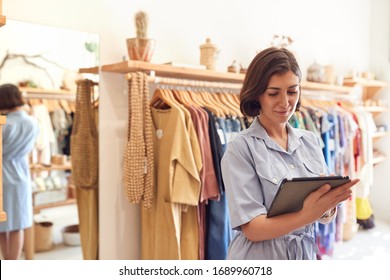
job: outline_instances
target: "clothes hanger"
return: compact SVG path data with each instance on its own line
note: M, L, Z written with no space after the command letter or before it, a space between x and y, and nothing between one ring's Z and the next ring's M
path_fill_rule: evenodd
M218 92L217 94L223 102L230 110L231 111L233 116L240 117L244 117L237 106L237 103L233 100L231 94L229 94L225 92Z
M224 93L226 97L230 102L230 104L239 112L237 112L239 116L243 117L243 115L240 109L240 105L236 98L234 97L238 95L237 94L229 93Z
M232 116L237 117L237 115L234 108L232 108L230 104L226 99L224 95L220 92L217 92L212 95L213 97L218 103L219 104L227 110L229 115Z
M179 90L172 90L173 94L183 105L192 106L197 106L189 97L189 95L187 91Z
M199 96L194 92L190 90L187 91L189 97L193 102L195 105L199 107L203 107L204 105L200 99L198 98Z
M66 100L61 100L59 101L60 105L67 114L71 114L72 111L70 105L69 107L69 102Z
M166 109L171 108L173 104L177 104L177 101L175 101L173 96L171 95L173 94L162 89L156 89L151 99L150 104L151 107L159 109Z
M205 92L206 96L208 96L212 103L220 109L223 113L224 117L231 115L231 113L229 109L222 105L223 103L215 93Z
M201 91L197 93L197 94L200 100L202 100L205 107L218 117L223 118L226 116L224 112L219 107L218 105L217 107L206 92Z

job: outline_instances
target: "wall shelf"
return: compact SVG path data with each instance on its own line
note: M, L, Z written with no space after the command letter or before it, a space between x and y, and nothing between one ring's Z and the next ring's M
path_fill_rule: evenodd
M224 82L241 83L244 79L245 75L241 74L220 72L209 70L194 69L190 68L173 66L169 65L159 64L154 64L146 62L140 61L125 61L119 63L107 65L102 66L102 71L106 72L110 72L126 74L130 72L141 71L154 72L156 76L170 77L175 78L199 80L211 81L216 82Z
M79 73L90 74L99 74L99 67L92 67L90 68L81 68L79 69Z
M102 66L101 70L105 72L111 72L125 74L132 72L139 71L154 72L154 75L159 76L166 77L208 81L219 82L242 83L245 77L245 74L222 72L174 66L163 64L156 64L140 61L124 61L119 63ZM301 84L303 89L308 90L323 91L347 94L351 93L353 91L353 87L311 82L307 81L302 81Z
M388 134L389 136L389 132L387 131L377 131L379 132L375 132L373 136L373 138L377 139L383 137L387 136Z
M373 160L373 164L375 165L380 163L386 160L386 156L382 155L377 155L379 156L375 156Z
M74 204L76 203L76 199L75 198L71 198L64 201L47 204L35 206L34 207L33 212L34 210L34 214L38 214L41 210L49 208L61 206Z
M60 171L67 171L72 169L71 164L69 163L67 163L63 165L52 164L49 166L44 165L40 164L34 164L30 166L30 170L35 172L46 171L55 171L53 170Z
M344 79L344 85L347 86L353 86L357 84L358 84L365 87L386 87L390 86L390 84L384 81L374 80L367 79L363 78L353 78L355 79L350 78L348 79Z
M301 83L302 89L320 91L325 91L339 93L345 94L349 94L352 92L353 88L353 86L340 86L331 84L312 82L306 81L302 81Z
M390 108L386 107L374 106L359 106L361 107L357 107L357 109L362 110L373 113L381 113L390 111Z
M60 99L75 100L76 98L76 92L68 91L70 90L54 89L30 88L31 87L19 87L19 89L22 93L22 94L28 98L38 98L43 99L48 98L53 99Z
M388 82L376 80L361 78L357 78L353 79L345 79L344 81L344 85L349 86L353 86L358 85L362 87L363 89L362 93L363 95L363 99L365 100L372 99L378 92L380 90L383 88L389 87L390 85Z

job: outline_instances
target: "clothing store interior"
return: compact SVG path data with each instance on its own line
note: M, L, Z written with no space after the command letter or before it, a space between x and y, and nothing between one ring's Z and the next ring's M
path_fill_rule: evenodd
M163 1L141 0L126 1L26 0L0 0L0 85L9 83L17 85L25 101L24 110L39 123L39 133L34 148L28 155L31 191L32 217L31 226L23 229L22 260L131 260L156 259L225 260L235 232L230 224L230 209L225 194L220 163L227 146L256 119L244 115L240 109L240 91L252 58L268 47L285 48L294 54L302 73L300 84L301 106L287 122L293 128L312 131L317 137L330 175L359 178L348 199L338 204L336 217L328 224L315 223L315 240L318 260L390 260L390 189L387 175L390 168L390 132L390 2L386 0L314 0L274 0L191 1L169 0ZM7 115L0 115L1 137L6 140ZM0 202L1 224L7 220L6 203ZM2 197L7 187L3 170ZM177 108L177 114L167 114L171 107ZM7 165L6 150L0 165Z

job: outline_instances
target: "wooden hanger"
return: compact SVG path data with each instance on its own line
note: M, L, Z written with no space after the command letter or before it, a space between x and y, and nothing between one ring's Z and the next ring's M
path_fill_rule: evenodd
M170 108L169 100L166 96L166 94L163 90L159 89L156 89L150 101L150 106L155 108L162 109Z
M223 107L228 111L228 115L237 117L237 115L234 108L232 108L228 101L226 99L224 95L219 92L217 92L212 95L212 96L218 103L221 107Z
M239 117L243 117L243 116L232 95L225 92L220 92L216 95L219 96L224 105L226 105L232 113L233 116Z
M66 100L60 100L60 102L59 102L61 107L62 107L67 114L71 114L72 111L69 105L69 102Z
M151 99L150 104L152 107L160 109L165 109L170 108L173 106L181 106L179 102L175 99L171 91L162 89L156 89Z
M216 106L222 111L224 116L232 115L232 112L230 112L229 108L228 108L225 106L223 106L223 101L221 100L220 99L216 93L205 92L206 96L208 96L212 103Z
M169 90L171 91L173 96L175 97L178 102L184 105L190 106L196 106L189 97L189 96L188 92L180 90Z
M193 106L198 107L199 107L198 103L197 103L193 100L191 95L190 95L189 91L185 90L179 90L180 94L183 96L187 103Z
M202 100L205 107L217 116L222 118L226 116L224 112L217 106L214 103L210 98L210 96L205 92L198 92L197 94L200 100Z
M187 90L189 97L194 102L192 103L197 104L195 105L199 107L203 107L205 106L202 102L202 101L196 93L190 90L188 92Z

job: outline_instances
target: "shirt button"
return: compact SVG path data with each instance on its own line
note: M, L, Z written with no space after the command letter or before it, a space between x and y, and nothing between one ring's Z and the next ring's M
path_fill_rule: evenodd
M275 178L273 178L272 182L275 183L277 182L277 179Z
M295 167L292 163L290 166L291 169L294 169Z

